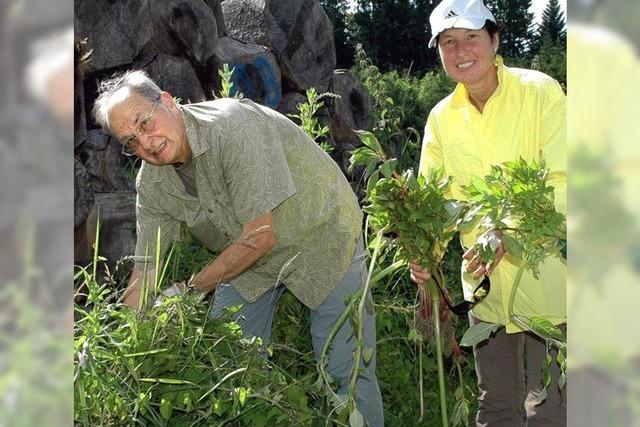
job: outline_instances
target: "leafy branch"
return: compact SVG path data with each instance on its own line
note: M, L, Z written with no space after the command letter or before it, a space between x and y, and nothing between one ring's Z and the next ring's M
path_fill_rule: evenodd
M547 354L543 367L543 388L540 401L544 400L551 380L550 371L551 359L550 350L554 347L558 349L557 362L561 370L559 385L561 390L566 382L566 338L559 328L543 317L538 316L529 318L513 312L514 302L524 270L529 269L535 278L539 278L539 264L551 256L566 258L566 217L554 208L554 189L548 183L548 170L543 161L529 163L522 159L492 166L490 174L481 179L473 176L469 185L463 187L469 194L469 209L460 226L461 232L476 228L480 234L474 246L476 253L488 263L494 261L497 247L502 243L506 251L520 261L511 289L508 306L508 319L523 329L531 332L545 341ZM485 340L502 325L482 322L470 327L462 339L462 345L475 345Z
M307 103L298 104L298 114L289 114L289 117L297 119L300 123L300 127L326 152L329 153L334 150L327 137L329 134L329 127L325 125L321 125L317 117L319 110L324 107L323 98L330 96L336 97L336 95L327 92L320 94L312 87L306 90Z
M404 263L417 259L422 266L428 268L439 282L444 284L444 278L440 266L448 243L455 233L457 221L463 211L463 204L445 198L451 183L440 168L430 171L427 177L423 176L415 177L410 169L400 176L394 169L396 164L395 159L388 159L374 135L367 132L360 132L360 136L365 146L353 151L353 163L366 164L366 171L369 175L368 185L369 205L365 207L369 223L374 230L386 230L386 234L397 248L396 258ZM442 340L440 320L440 295L432 280L419 287L420 309L418 313L423 323L433 322L434 326L436 351L439 379L441 419L444 426L448 425L444 379ZM420 354L423 340L417 340ZM421 418L424 409L421 403ZM379 170L374 170L379 163Z

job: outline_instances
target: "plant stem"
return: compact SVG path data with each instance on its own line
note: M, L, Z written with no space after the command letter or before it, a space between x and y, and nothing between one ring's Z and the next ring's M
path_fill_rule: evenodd
M436 353L438 372L439 387L440 405L442 425L444 427L448 427L448 421L444 375L443 359L440 324L440 304L439 293L432 280L429 283L430 290L432 297L432 314L434 322L436 345Z
M423 365L422 361L423 345L423 341L419 339L418 344L419 370L419 385L420 407L420 416L419 421L422 421L424 417L424 398L423 375Z
M373 272L381 246L382 238L383 233L387 230L384 228L377 232L376 243L370 263L367 277L357 311L357 318L356 347L355 351L354 362L351 373L351 377L349 387L349 395L350 399L354 399L357 379L359 372L360 361L362 356L364 320L364 312Z
M522 259L518 268L516 275L513 282L509 300L508 309L508 315L510 320L514 320L513 310L513 306L517 290L523 273L526 265L526 260Z

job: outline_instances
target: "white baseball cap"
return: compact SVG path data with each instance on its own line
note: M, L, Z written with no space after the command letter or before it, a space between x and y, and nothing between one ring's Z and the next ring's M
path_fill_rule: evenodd
M443 0L434 9L429 18L432 34L431 38L428 45L431 48L436 46L436 37L445 30L451 28L460 28L476 30L482 28L487 20L497 23L494 16L481 0Z

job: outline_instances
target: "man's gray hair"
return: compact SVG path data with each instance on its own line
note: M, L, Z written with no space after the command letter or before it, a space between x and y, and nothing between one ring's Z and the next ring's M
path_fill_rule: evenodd
M107 132L112 133L108 119L108 115L109 109L112 105L111 101L114 95L123 89L128 89L129 95L133 94L137 94L143 97L152 103L159 99L162 91L148 76L143 70L134 70L119 74L114 76L101 82L98 89L99 95L94 104L92 109L94 117L98 124Z

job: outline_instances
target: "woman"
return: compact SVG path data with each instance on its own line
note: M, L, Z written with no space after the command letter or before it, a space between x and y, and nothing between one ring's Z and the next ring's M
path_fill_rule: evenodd
M566 97L556 81L541 72L506 67L497 52L500 40L496 20L481 0L444 0L434 10L430 17L432 36L428 46L437 48L446 74L458 83L454 91L435 106L428 117L420 162L420 174L435 166L443 166L446 174L454 177L450 195L457 199L466 199L460 186L468 184L472 175L482 177L488 174L492 165L522 157L528 161L544 159L550 171L548 183L554 187L556 207L560 212L566 212ZM553 362L552 374L554 378L545 401L537 406L541 387L541 368L545 353L545 344L508 321L508 300L518 263L500 246L494 263L488 266L470 250L465 253L462 265L462 281L465 298L469 298L481 277L491 275L491 290L484 300L473 308L469 315L470 322L504 322L507 326L474 348L479 390L477 421L478 426L548 426L566 424L566 396L561 396L557 386L558 369ZM542 265L539 280L525 271L515 298L514 312L526 316L544 316L557 325L566 323L566 266L557 258L548 258ZM411 262L410 269L412 280L419 284L429 279L429 272L421 269L417 262ZM478 232L471 231L460 236L465 247L472 247Z

